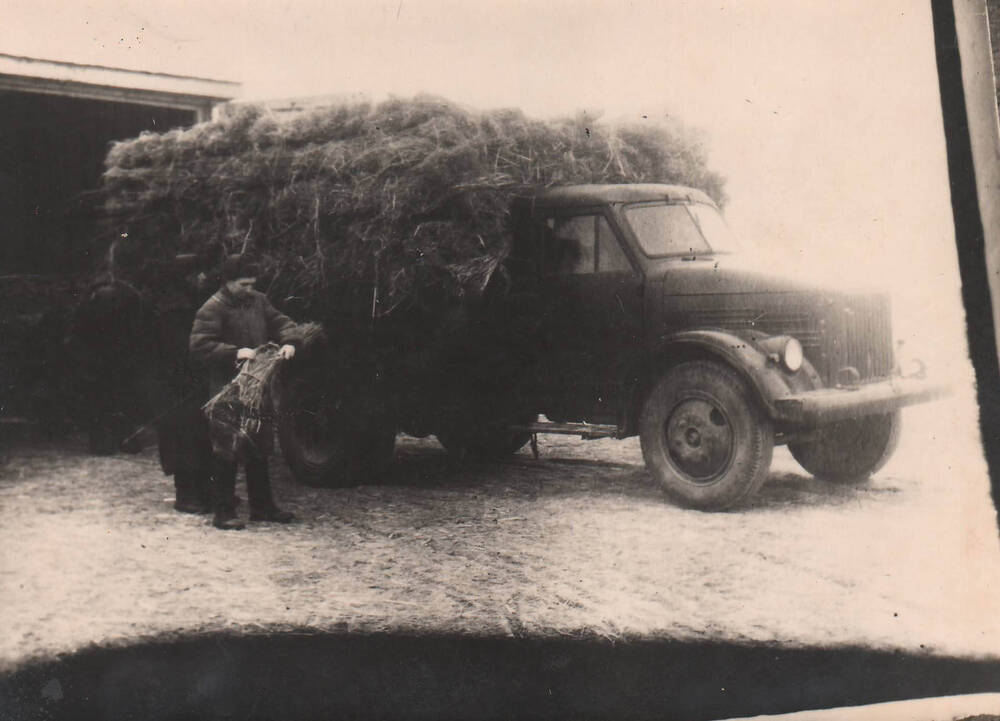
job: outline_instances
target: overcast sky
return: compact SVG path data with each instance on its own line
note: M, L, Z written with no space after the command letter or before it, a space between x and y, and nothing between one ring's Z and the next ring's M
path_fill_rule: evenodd
M958 287L929 5L925 0L748 0L741 2L698 0L398 0L362 2L266 1L0 0L0 52L242 81L246 98L358 93L373 98L429 92L480 108L519 107L534 117L570 114L582 109L651 123L667 115L702 130L714 169L728 177L728 218L737 231L763 245L802 257L832 277L854 277L912 295L930 286ZM912 302L934 304L935 294L928 291Z

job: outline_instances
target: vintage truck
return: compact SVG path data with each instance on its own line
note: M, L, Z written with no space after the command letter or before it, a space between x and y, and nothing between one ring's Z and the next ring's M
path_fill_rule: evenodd
M786 444L802 467L818 478L839 482L866 479L887 461L898 442L901 407L933 399L944 391L915 374L905 378L895 364L889 298L879 294L853 294L811 286L774 268L763 269L754 254L742 251L713 202L700 190L672 185L565 185L515 199L511 207L512 248L479 312L486 320L474 324L449 376L440 380L442 402L396 408L362 429L316 421L320 408L306 408L287 393L275 402L286 419L278 428L286 458L300 479L312 483L363 478L391 457L396 431L436 436L449 451L461 456L497 456L517 451L539 433L566 433L588 438L638 436L649 473L674 503L702 510L724 510L748 500L766 481L775 444ZM488 369L480 374L461 372L468 365ZM488 332L502 317L503 334Z

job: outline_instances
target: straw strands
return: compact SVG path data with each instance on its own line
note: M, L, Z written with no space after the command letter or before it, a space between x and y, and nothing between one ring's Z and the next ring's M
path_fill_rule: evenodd
M138 258L149 259L179 252L196 252L211 262L228 253L251 250L265 261L271 296L329 322L346 316L435 315L444 307L481 293L508 249L508 205L512 196L551 185L596 182L672 182L703 188L721 203L723 179L706 169L704 151L687 131L652 125L609 125L589 121L586 116L556 121L531 120L518 110L475 112L437 98L421 97L370 104L345 104L280 119L255 106L234 106L218 121L115 143L108 154L104 179L106 216L142 250Z
M237 375L203 406L203 410L210 423L214 454L231 459L242 457L245 452L265 457L270 450L271 434L273 433L271 404L268 391L273 376L282 360L278 353L278 345L268 344L258 349L256 358L243 362Z

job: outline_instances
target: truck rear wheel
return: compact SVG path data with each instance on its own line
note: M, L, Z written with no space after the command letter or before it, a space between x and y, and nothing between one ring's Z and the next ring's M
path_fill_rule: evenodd
M773 426L741 378L730 368L714 361L692 361L683 363L670 370L650 391L644 403L639 422L640 442L646 465L668 497L680 505L701 510L724 510L745 501L761 487L767 478L773 451Z
M358 429L351 431L330 431L325 433L312 430L304 430L296 424L281 424L279 428L279 439L284 457L297 481L305 485L323 487L339 487L355 485L370 481L379 475L390 465L393 458L396 433L394 429Z
M805 442L789 443L789 449L796 460L806 471L819 479L842 483L862 481L883 467L896 449L900 435L901 418L898 412L837 422L821 427L814 438Z
M306 485L322 487L340 487L359 484L373 479L386 470L393 460L396 432L394 425L379 417L359 415L336 409L319 394L310 392L311 387L304 382L289 378L287 384L272 385L272 396L278 421L277 430L283 455L297 481Z

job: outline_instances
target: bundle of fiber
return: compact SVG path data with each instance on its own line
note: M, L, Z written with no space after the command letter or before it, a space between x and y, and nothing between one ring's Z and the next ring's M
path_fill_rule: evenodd
M267 455L272 449L274 412L271 394L274 383L281 382L279 371L283 362L276 344L268 343L256 349L254 358L243 363L235 377L203 406L203 411L210 422L210 433L214 453L230 459L238 458L248 452L258 455ZM307 356L327 341L324 329L317 323L301 323L295 328L293 339L303 355Z
M282 361L277 344L267 344L257 349L255 357L244 362L235 378L225 386L203 406L203 410L210 423L210 434L214 454L230 459L242 458L246 454L264 457L271 451L273 440L273 415L269 394L270 384Z
M588 122L586 117L555 121L532 120L515 110L475 112L436 98L418 97L411 100L392 99L378 105L346 104L279 120L256 106L239 106L217 121L116 143L108 154L105 184L107 217L150 259L188 251L213 259L248 248L263 259L271 293L278 303L293 298L299 307L328 322L349 317L439 313L441 307L480 293L508 249L508 205L512 196L557 184L597 182L671 182L700 187L721 202L722 178L707 170L703 148L686 131L650 125L610 125Z

